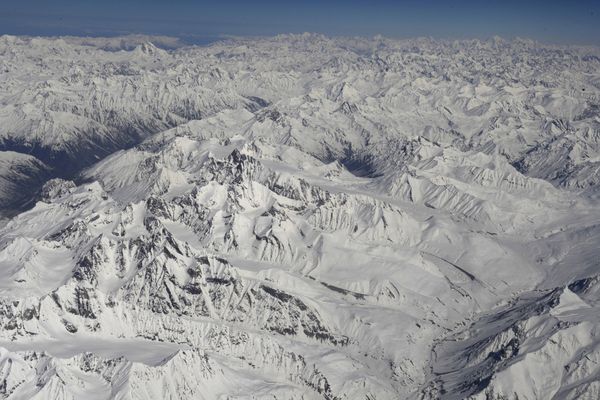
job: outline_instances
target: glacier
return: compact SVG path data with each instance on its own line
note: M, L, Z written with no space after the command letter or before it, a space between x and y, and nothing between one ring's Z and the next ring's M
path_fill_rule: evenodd
M164 37L89 38L0 36L0 396L10 399L469 399L474 400L597 399L600 393L600 48L544 45L527 39L458 40L363 38L329 38L315 33L261 38L232 38L198 48Z

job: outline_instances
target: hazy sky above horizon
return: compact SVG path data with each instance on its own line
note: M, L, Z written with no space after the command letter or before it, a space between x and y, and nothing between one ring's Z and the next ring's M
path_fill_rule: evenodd
M209 1L197 0L94 0L0 0L0 34L109 36L137 33L177 36L193 42L205 42L227 35L272 35L282 33L316 32L334 36L372 36L378 34L390 37L405 37L426 36L450 38L486 38L497 35L507 38L518 36L554 43L600 44L600 1L577 0L567 1L526 1L413 0L409 1L361 0L248 1L234 0Z

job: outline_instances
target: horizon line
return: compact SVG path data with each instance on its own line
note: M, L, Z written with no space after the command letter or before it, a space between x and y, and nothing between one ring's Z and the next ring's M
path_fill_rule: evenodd
M405 36L393 36L381 34L365 35L330 34L312 31L292 32L270 34L248 34L244 35L234 34L195 34L191 33L169 34L134 32L85 32L69 34L24 34L5 32L0 32L0 37L10 36L21 38L32 38L55 39L67 38L96 39L135 38L151 38L167 40L175 40L180 42L178 47L195 46L204 46L229 40L261 40L289 36L319 36L330 40L341 39L385 40L396 41L427 40L438 42L470 42L474 41L487 42L494 40L500 40L511 43L517 41L523 41L532 42L532 44L553 47L589 47L600 48L600 43L564 42L537 39L530 37L517 35L509 37L497 34L482 36L453 36L427 35Z

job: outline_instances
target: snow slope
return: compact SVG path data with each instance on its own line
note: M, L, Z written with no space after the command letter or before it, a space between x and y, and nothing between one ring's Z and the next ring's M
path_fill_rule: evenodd
M44 183L51 175L51 170L43 163L31 155L9 151L2 151L0 154L0 208L2 211L0 215L11 215L15 209L21 208L24 204L29 203L36 194L36 188Z

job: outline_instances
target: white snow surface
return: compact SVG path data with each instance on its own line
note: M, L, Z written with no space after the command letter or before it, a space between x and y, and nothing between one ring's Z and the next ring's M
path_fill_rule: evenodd
M600 53L596 48L545 46L528 40L452 41L330 38L308 34L251 39L232 39L205 47L181 47L177 40L159 39L174 49L162 49L149 42L131 46L139 37L99 39L0 37L0 197L10 198L29 179L56 175L64 160L91 159L74 183L57 177L45 183L33 207L7 220L0 229L0 396L11 399L487 399L595 399L600 397Z

